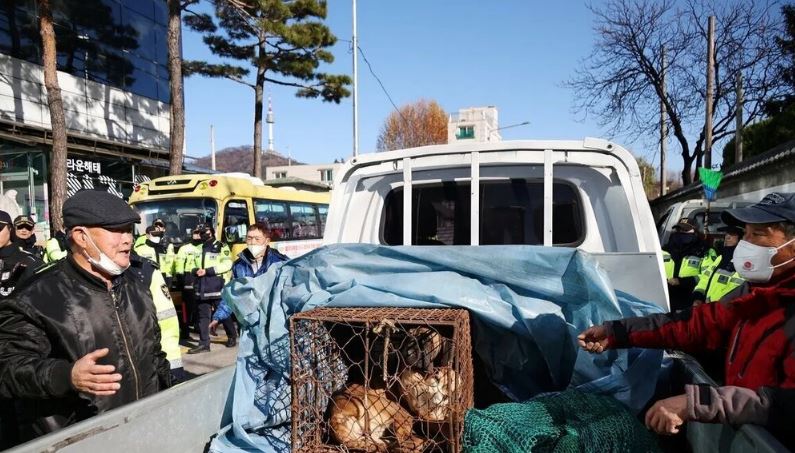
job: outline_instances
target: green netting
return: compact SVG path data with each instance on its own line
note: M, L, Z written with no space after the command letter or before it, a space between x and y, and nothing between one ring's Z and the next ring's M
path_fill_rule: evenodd
M496 453L553 452L557 453L590 451L609 452L660 452L654 435L620 403L611 397L584 393L574 390L568 390L555 395L539 397L524 403L497 404L482 410L472 409L466 414L463 441L463 451L467 453Z

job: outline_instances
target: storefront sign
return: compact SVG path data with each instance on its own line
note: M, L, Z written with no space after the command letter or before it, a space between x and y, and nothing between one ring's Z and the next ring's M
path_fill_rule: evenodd
M70 157L67 161L67 170L72 171L87 173L101 174L101 163L87 160L79 159L71 159Z

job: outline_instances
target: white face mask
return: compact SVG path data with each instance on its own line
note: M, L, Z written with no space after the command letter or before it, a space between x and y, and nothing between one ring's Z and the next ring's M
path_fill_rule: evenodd
M255 257L259 257L265 250L266 246L265 245L251 244L253 245L248 245L247 248L251 254Z
M778 252L778 250L792 243L795 239L793 239L778 247L766 247L756 245L744 240L740 240L734 252L732 260L736 270L742 278L750 282L761 283L768 282L772 276L775 268L785 265L793 261L792 259L777 265L772 265L772 259Z
M160 243L162 238L158 236L149 236L148 240L155 244L159 244Z
M116 276L121 274L130 266L122 267L117 264L99 249L87 231L83 231L86 235L92 245L99 253L99 260L95 260L88 254L86 250L83 251L90 264L101 271L112 276Z

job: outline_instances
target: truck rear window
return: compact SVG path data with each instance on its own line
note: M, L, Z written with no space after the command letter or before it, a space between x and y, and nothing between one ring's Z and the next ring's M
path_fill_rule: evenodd
M520 179L495 181L482 181L480 185L480 245L514 244L543 245L543 182ZM412 186L412 245L470 245L470 185L468 181L462 182L449 181L440 183ZM563 246L577 246L584 240L582 204L576 189L568 183L556 182L553 186L553 244ZM393 189L387 196L382 219L381 242L388 245L401 245L403 241L403 187Z

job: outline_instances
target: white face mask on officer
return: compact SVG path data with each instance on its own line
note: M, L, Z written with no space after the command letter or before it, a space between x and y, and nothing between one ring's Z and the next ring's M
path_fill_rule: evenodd
M794 258L782 263L776 265L772 265L772 259L778 252L778 250L794 242L794 238L778 247L768 247L756 245L744 240L740 240L734 252L732 260L736 270L741 277L750 282L757 283L763 283L768 282L771 278L775 268L785 265L795 260Z
M116 276L121 274L130 266L123 267L116 264L113 260L100 250L87 230L82 230L87 237L92 246L99 252L99 261L92 258L85 249L83 251L89 263L98 269L112 276Z
M155 244L159 244L160 243L162 238L159 236L151 236L151 235L148 237L149 241L150 241Z

